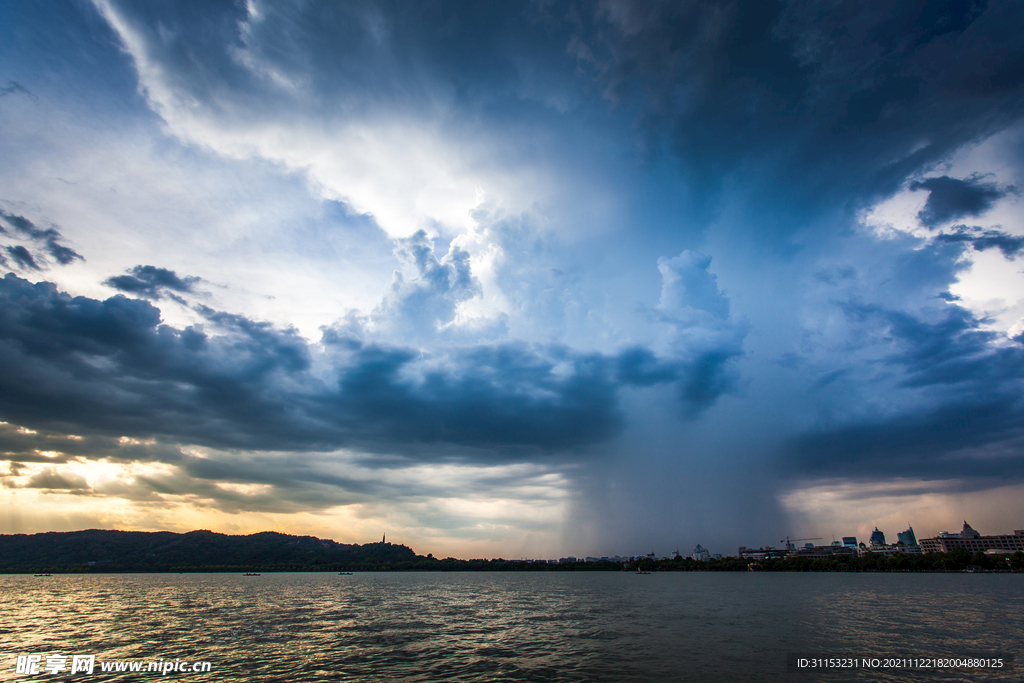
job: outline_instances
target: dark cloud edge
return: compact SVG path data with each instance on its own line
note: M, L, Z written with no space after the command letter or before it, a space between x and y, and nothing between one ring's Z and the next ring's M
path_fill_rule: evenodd
M1014 194L1018 191L1012 186L1000 188L991 182L986 182L982 176L974 175L963 179L953 178L944 175L911 182L908 187L912 191L925 190L929 193L924 207L917 215L919 223L929 229L966 217L976 217L990 210L999 201L1009 194Z
M9 273L0 283L0 416L11 423L69 434L143 438L223 449L321 451L349 448L374 453L448 453L453 457L490 458L573 450L610 439L624 427L617 396L619 387L678 383L680 400L693 412L708 408L728 387L721 374L737 349L707 350L696 359L662 359L640 346L616 354L582 353L563 346L515 342L445 348L428 368L420 350L365 341L325 331L320 345L310 345L294 331L202 307L197 308L221 333L211 336L199 325L178 329L161 323L160 310L147 301L117 295L104 301L67 295L48 282L34 283ZM552 372L556 365L573 369L567 377ZM320 370L326 361L333 375L325 380Z
M167 296L181 303L185 300L176 294L195 294L197 285L202 282L202 278L195 276L179 276L175 271L150 265L138 265L128 270L124 275L110 277L102 283L126 294L138 296L148 299L157 300Z
M64 239L57 227L40 228L23 216L6 212L0 208L0 235L16 235L31 242L34 248L44 251L59 265L66 266L78 260L85 261L84 257L73 249L63 244ZM40 271L49 265L45 259L39 259L22 245L5 245L4 248L8 255L23 269ZM9 265L7 260L0 256L0 265ZM4 222L12 229L3 229Z
M793 438L783 449L781 464L792 476L876 481L887 478L908 477L949 481L964 480L966 486L986 487L985 482L1024 482L1024 367L1024 338L1012 339L983 327L987 320L951 303L943 316L931 321L881 306L846 301L841 307L847 319L882 339L891 349L877 363L879 371L899 378L898 388L918 397L916 409L897 405L890 412L840 424L824 425Z

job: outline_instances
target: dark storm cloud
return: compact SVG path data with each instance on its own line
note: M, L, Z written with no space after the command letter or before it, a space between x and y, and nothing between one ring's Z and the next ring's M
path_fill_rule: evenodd
M998 343L1005 335L981 327L985 321L961 306L951 305L945 316L935 321L927 321L906 312L889 310L877 305L848 304L844 307L848 317L883 335L897 349L885 358L885 364L903 370L902 385L906 387L922 387L938 385L956 385L956 396L963 398L969 395L987 396L1003 387L1014 387L1024 376L1024 346L1017 344L1002 345Z
M880 360L874 372L893 375L904 392L916 394L906 402L907 408L831 429L813 431L795 443L790 464L801 473L825 476L875 477L888 475L941 479L969 477L1004 477L1016 481L1024 480L1024 459L1020 455L1024 439L1024 344L1007 342L1004 335L983 328L984 321L959 306L950 305L945 316L931 320L873 305L847 304L844 308L849 319L878 336L891 352Z
M977 226L971 227L964 225L959 225L953 227L953 232L940 234L935 239L940 242L970 244L976 251L983 251L994 248L1000 250L1007 259L1015 259L1024 249L1024 237L1012 235L1002 231L990 229L986 230Z
M11 232L2 228L4 222L13 229L13 234L28 240L47 252L52 258L62 265L67 265L77 260L85 260L82 256L72 249L62 244L62 234L54 227L44 229L38 227L31 221L22 216L7 213L0 209L0 234L11 235ZM7 247L7 251L24 267L39 270L40 266L23 246ZM13 252L18 251L18 256Z
M811 433L799 439L794 446L789 464L798 474L827 477L837 476L870 479L908 477L930 480L965 480L973 478L999 479L1002 484L1024 482L1024 459L1020 455L1024 442L1024 407L1016 396L997 396L981 402L953 402L936 409L913 415L874 420L841 428Z
M632 347L621 352L617 359L617 372L620 379L623 383L639 386L650 386L662 383L676 381L679 377L679 370L674 367L659 360L649 349L642 347Z
M1006 191L998 189L994 184L982 182L979 178L959 179L941 176L911 183L910 190L925 190L930 192L925 206L918 214L918 220L924 226L931 228L966 216L977 216L987 211L1000 199L1006 195Z
M0 211L0 218L2 218L15 229L22 234L30 237L34 237L42 233L32 222L22 216L10 214Z
M32 255L24 246L18 245L14 246L9 246L5 247L7 254L19 265L23 268L35 270L40 270L39 266L36 262Z
M449 359L452 365L437 371L428 371L415 386L402 381L400 375L414 358L410 350L365 346L358 351L358 365L346 372L340 383L340 392L330 399L342 414L352 415L367 435L381 441L447 443L486 446L565 448L605 440L619 429L621 422L606 359L600 356L588 357L560 348L548 348L544 354L526 344L505 344L501 346L468 348ZM571 365L570 377L564 379L553 372L559 362Z
M713 405L719 397L735 389L736 379L729 369L729 361L741 353L733 347L719 350L703 352L692 362L680 387L680 396L685 407L692 417Z
M693 418L712 406L722 396L733 391L736 385L736 379L730 365L743 351L737 342L719 340L719 345L713 349L703 349L684 359L659 359L650 350L643 347L633 347L620 352L615 359L616 377L621 384L645 387L665 383L676 383L679 398L685 414Z
M155 433L190 434L207 442L216 442L218 434L227 443L254 445L265 435L281 433L270 441L295 439L305 426L288 420L289 407L275 402L268 378L294 364L293 357L307 354L304 342L291 332L280 332L269 341L240 334L212 340L197 326L178 331L160 324L160 312L147 302L118 296L102 301L60 294L51 283L30 284L9 274L2 282L1 340L4 347L4 384L0 402L4 412L20 424L38 423L44 427L72 433L113 433L131 436L149 434L156 422L166 425ZM234 426L240 421L257 427L255 434L236 433Z
M103 283L120 291L150 299L160 299L168 290L179 293L194 293L196 284L201 283L201 278L192 276L180 277L173 271L148 265L143 266L139 265L131 269L127 275L117 276L108 279Z
M148 302L119 295L103 301L63 294L49 283L32 284L9 273L0 283L0 414L5 420L37 429L96 437L126 436L224 448L316 450L349 446L377 452L414 448L418 444L448 444L457 449L482 447L531 451L571 448L610 439L623 425L616 396L620 384L682 380L682 396L702 407L721 390L714 370L721 361L707 349L694 359L663 367L651 354L634 348L620 356L580 353L561 346L518 343L462 347L429 356L412 349L375 344L326 331L323 342L331 369L325 374L309 345L294 332L203 307L197 308L220 333L213 336L197 325L179 330L160 323L160 311ZM10 450L10 459L23 459L24 447Z
M649 135L651 149L660 148L664 139L679 159L697 193L714 191L727 174L744 173L746 195L757 200L760 216L770 206L780 229L791 230L793 214L846 205L856 208L898 190L909 176L928 168L959 147L1001 130L1019 120L1024 83L1024 48L1016 28L1024 21L1024 7L1013 3L900 2L896 3L842 1L825 4L769 2L642 2L609 0L579 29L573 45L577 57L605 87L608 98L637 112L640 129Z

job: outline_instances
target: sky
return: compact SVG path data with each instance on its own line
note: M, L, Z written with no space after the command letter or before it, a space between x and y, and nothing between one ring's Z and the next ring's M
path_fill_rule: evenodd
M792 538L867 537L876 525L891 537L912 524L919 538L959 529L965 519L984 534L1012 533L1024 518L1024 4L992 0L816 3L646 0L461 2L48 0L0 7L0 534L97 528L310 534L350 544L391 540L436 556L513 558L687 552L698 543L723 555Z

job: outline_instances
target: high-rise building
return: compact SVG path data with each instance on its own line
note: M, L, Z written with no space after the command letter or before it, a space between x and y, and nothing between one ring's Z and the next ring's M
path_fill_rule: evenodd
M868 553L886 555L909 554L921 554L922 550L918 543L912 527L903 532L898 533L898 542L889 546L886 542L884 533L876 527L870 537L868 544L861 543L857 544L854 537L844 538L844 543L851 542L851 546L860 556Z
M907 546L914 546L918 545L915 534L911 526L910 525L906 531L897 533L899 543L900 542Z

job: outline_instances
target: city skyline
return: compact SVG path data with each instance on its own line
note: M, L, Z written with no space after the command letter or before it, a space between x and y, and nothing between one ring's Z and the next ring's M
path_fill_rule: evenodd
M566 553L564 548L553 557L483 558L447 558L462 561L481 559L487 561L503 560L547 563L582 562L629 562L642 559L671 560L691 557L702 561L732 557L760 559L764 556L778 558L791 556L817 558L830 556L825 551L852 550L854 557L869 552L917 554L951 552L960 547L1000 550L1009 554L1024 549L1024 530L1015 529L1012 533L981 533L964 520L961 531L955 532L943 531L933 536L918 539L911 523L906 530L895 533L896 539L886 539L884 530L875 527L869 537L843 536L830 541L823 537L779 539L777 547L774 543L764 543L757 546L739 546L737 554L713 552L698 542L689 553L677 546L670 552L658 552L653 546L649 552L619 553L600 555ZM369 541L364 543L354 542L354 546L390 546L385 533L379 542ZM191 530L188 534L210 534L210 530ZM304 538L319 542L315 536L294 536L290 538ZM397 543L411 552L416 552L406 544ZM42 532L42 536L51 536L53 532ZM79 532L94 532L98 530L75 530ZM53 544L59 548L61 543L58 539ZM418 557L428 557L419 552ZM815 551L808 555L803 551ZM257 537L265 532L257 532Z
M719 553L765 539L901 528L912 518L921 538L960 524L1006 533L1024 515L1024 204L1024 7L1008 3L841 3L811 8L796 2L566 2L456 3L57 0L0 6L0 534L95 528L307 534L349 543L382 535L436 556L547 557L570 545L587 556L625 547L705 547Z

